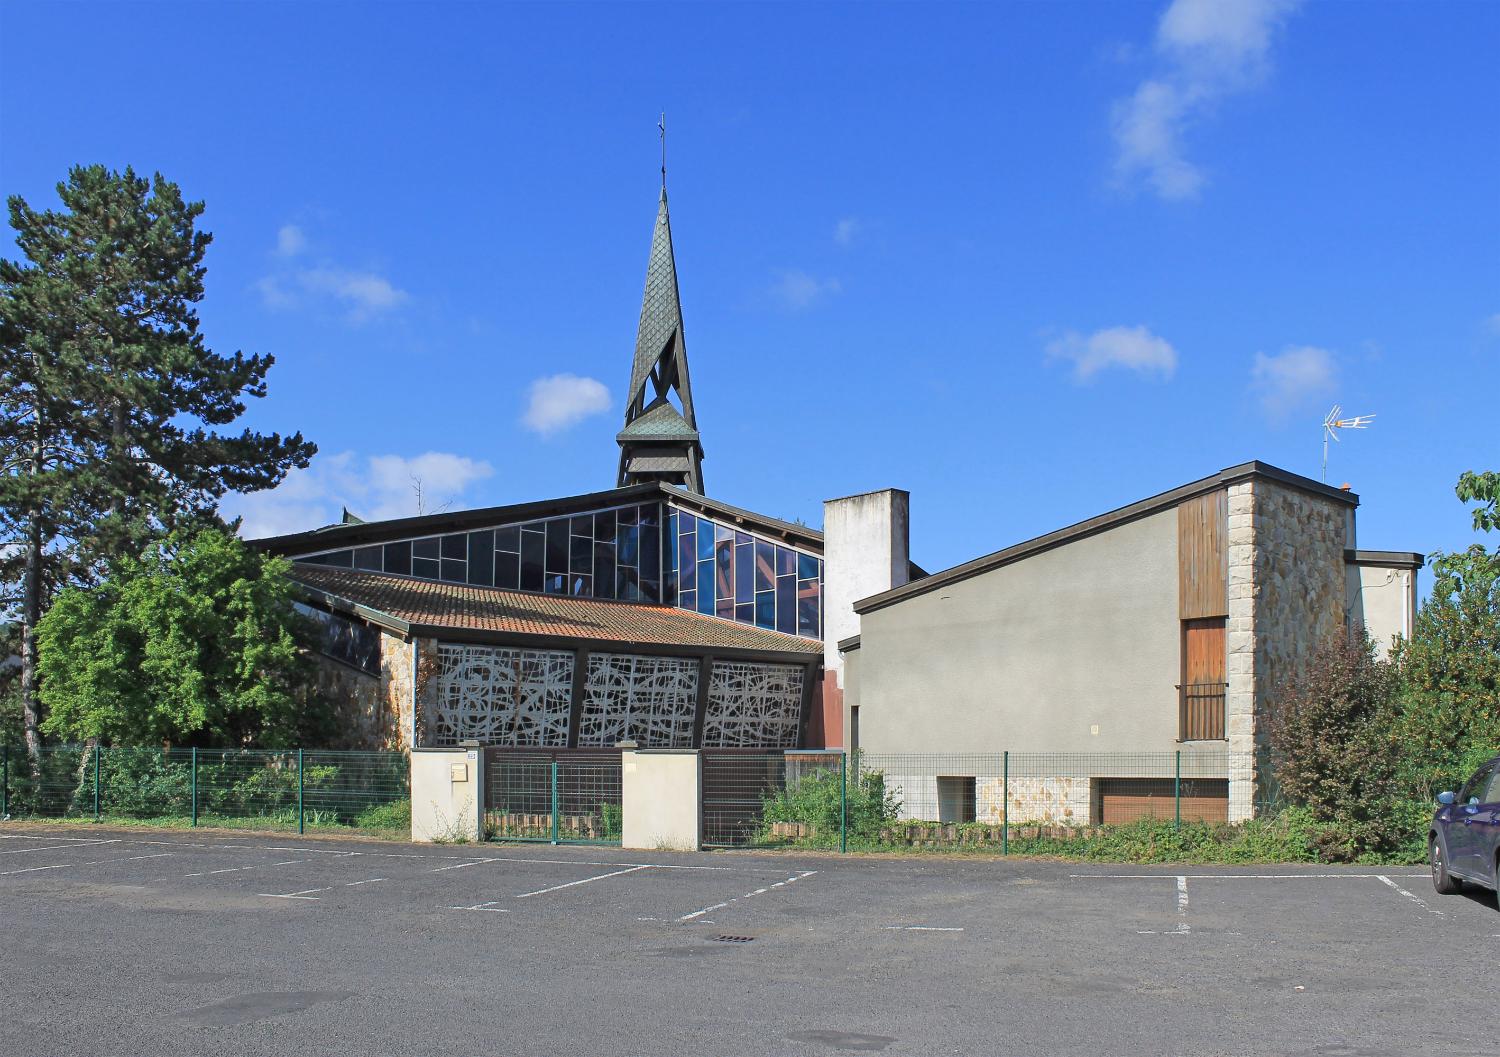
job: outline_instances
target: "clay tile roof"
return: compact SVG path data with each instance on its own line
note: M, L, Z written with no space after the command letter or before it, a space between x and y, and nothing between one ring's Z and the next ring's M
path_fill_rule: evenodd
M487 631L581 639L735 649L819 656L823 646L819 640L790 636L676 608L425 581L377 573L297 564L293 567L292 578L306 586L429 631Z

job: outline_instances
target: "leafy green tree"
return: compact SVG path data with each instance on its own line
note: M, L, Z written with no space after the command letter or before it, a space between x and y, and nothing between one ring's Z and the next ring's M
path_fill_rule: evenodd
M1455 489L1457 495L1464 502L1476 502L1481 505L1472 512L1475 531L1486 531L1500 529L1500 473L1492 471L1484 472L1465 471L1460 477Z
M246 398L264 396L272 356L217 355L204 343L195 306L204 297L204 257L212 236L195 228L204 203L184 201L178 186L157 175L151 180L97 166L75 167L57 189L64 209L36 211L17 195L9 198L9 214L22 261L0 260L0 546L0 580L22 626L20 691L28 749L39 749L36 630L51 594L68 582L91 579L112 555L138 552L143 543L162 531L215 519L216 501L227 491L252 491L275 486L290 468L306 466L316 448L299 435L217 432L244 413Z
M65 587L39 624L41 693L48 712L44 732L67 739L98 739L112 744L291 745L320 740L327 732L327 715L306 690L312 684L311 663L298 641L307 624L293 607L294 591L285 560L264 556L222 529L179 531L147 547L141 557L125 556L111 563L108 577L95 587Z

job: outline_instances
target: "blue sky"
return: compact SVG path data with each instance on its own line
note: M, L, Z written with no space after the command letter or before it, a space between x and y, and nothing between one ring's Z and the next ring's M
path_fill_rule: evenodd
M367 517L415 513L414 475L430 509L523 501L610 487L658 184L657 111L667 110L672 217L709 494L768 514L820 524L823 498L892 485L912 491L913 558L936 570L1253 458L1318 477L1321 417L1333 403L1379 417L1333 450L1328 479L1361 492L1360 545L1379 549L1457 549L1475 538L1451 487L1462 469L1500 468L1496 407L1500 376L1500 6L1177 1L1146 4L876 5L27 4L0 7L0 189L42 206L73 162L161 171L208 205L204 226L215 233L202 318L214 348L275 354L269 394L246 417L257 429L301 430L322 448L312 468L273 493L226 502L258 533L314 527L348 507Z

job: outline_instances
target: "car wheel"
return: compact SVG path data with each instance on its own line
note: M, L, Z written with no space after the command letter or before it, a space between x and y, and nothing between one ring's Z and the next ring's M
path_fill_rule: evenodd
M1439 894L1452 894L1458 892L1460 888L1460 882L1449 874L1440 843L1434 835L1429 840L1429 859L1434 887Z

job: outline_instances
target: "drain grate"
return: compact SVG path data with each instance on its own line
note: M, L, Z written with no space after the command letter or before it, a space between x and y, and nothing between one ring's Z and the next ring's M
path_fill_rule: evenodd
M713 942L734 943L746 943L754 941L754 937L749 936L719 935L711 938Z

